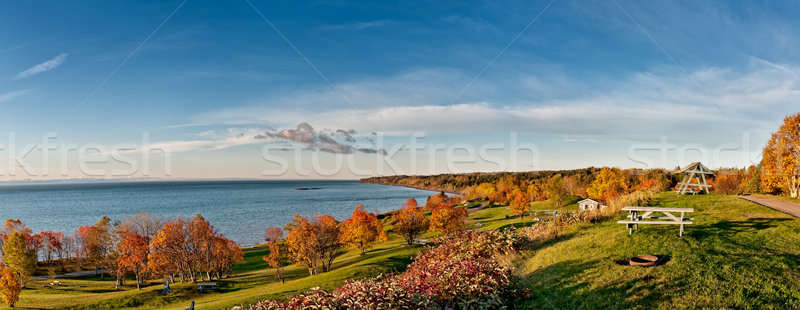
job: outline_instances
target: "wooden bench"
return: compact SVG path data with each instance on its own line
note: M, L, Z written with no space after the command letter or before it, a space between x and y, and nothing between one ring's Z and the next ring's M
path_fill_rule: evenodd
M415 238L414 240L413 238L412 244L422 245L426 245L428 244L428 240L427 239Z
M216 290L217 288L217 283L215 282L200 282L202 283L197 283L199 290L203 291L212 290Z
M694 211L692 208L668 208L646 207L629 206L621 209L629 212L628 220L619 220L618 224L625 224L629 230L629 235L631 235L634 229L638 230L638 224L645 224L668 225L680 225L680 230L679 235L681 238L684 231L684 225L689 225L694 224L690 221L693 219L685 216L686 213L690 213ZM653 213L659 213L664 214L661 216L654 216ZM673 214L674 213L680 213L680 216Z

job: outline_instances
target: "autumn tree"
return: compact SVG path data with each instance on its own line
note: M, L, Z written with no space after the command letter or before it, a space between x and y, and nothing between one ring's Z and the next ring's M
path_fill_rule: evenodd
M5 220L2 230L0 230L0 256L2 256L3 252L2 248L4 243L13 232L19 232L23 234L26 238L32 235L32 230L25 225L20 219L13 219L9 218Z
M141 236L147 237L151 239L162 227L165 221L165 220L159 217L150 214L145 212L140 212L130 216L126 216L122 224L128 227L132 227Z
M427 210L431 210L436 206L449 200L449 198L446 193L442 192L429 196L427 200L424 208Z
M183 282L188 278L195 282L196 278L196 258L193 245L190 239L191 231L189 223L184 218L179 218L168 222L155 234L149 245L150 251L148 258L148 268L157 274L166 275L172 279L177 272Z
M570 195L581 196L585 196L586 192L586 184L581 182L580 177L572 175L574 176L567 176L563 177L563 182L564 190Z
M414 239L427 230L429 225L429 221L423 212L421 208L418 207L417 202L414 198L410 198L405 201L403 209L394 216L393 230L404 238L409 245L413 244Z
M622 194L627 190L628 186L624 175L620 169L604 167L597 175L587 190L587 192L591 198L601 200L607 203L612 199Z
M226 238L220 234L212 236L213 247L211 265L211 273L214 274L217 279L222 279L222 277L231 275L233 270L233 266L243 260L243 252L236 242Z
M321 258L321 266L324 272L326 272L330 270L333 260L338 254L341 245L340 241L341 235L339 222L335 220L332 216L326 215L317 215L314 220L313 224L317 231L317 235Z
M269 247L269 255L263 257L264 261L266 261L269 266L275 269L276 278L284 284L284 280L282 272L282 257L283 257L279 242L283 237L283 232L280 228L276 227L268 227L265 232L265 240Z
M546 198L546 194L544 190L540 184L532 183L528 185L526 189L526 193L528 197L531 201L538 201L545 200Z
M800 113L794 115L785 117L784 122L776 132L772 134L770 139L762 152L761 188L766 192L775 193L781 192L789 194L793 198L800 198Z
M375 214L365 211L362 205L358 204L355 208L350 218L344 221L341 225L340 242L354 246L360 250L363 255L373 242L379 238L386 240L387 238L381 222Z
M119 244L118 273L122 274L129 272L133 273L136 277L137 289L141 288L147 272L149 249L149 237L140 235L138 231L132 227L128 227L120 232L122 236L122 240Z
M485 182L480 184L474 189L474 194L475 198L486 199L487 199L497 191L495 185L492 183Z
M39 233L44 244L43 251L45 261L49 263L53 263L54 258L62 259L63 251L63 246L64 234L60 232L50 231L43 231Z
M446 234L461 230L463 229L465 220L467 216L466 208L456 208L451 204L441 204L432 210L430 230Z
M35 250L29 247L26 241L26 237L23 232L17 231L10 234L3 246L3 250L4 254L3 259L3 263L16 274L21 286L24 287L26 281L34 273L37 262L37 256Z
M310 275L316 274L317 264L320 259L319 242L316 229L309 220L302 216L295 214L294 219L283 228L289 233L285 238L290 256L295 263L304 264L307 268Z
M715 185L713 188L714 192L728 195L732 195L739 194L743 188L741 185L743 180L745 176L737 170L732 171L726 171L725 173L719 172L715 180Z
M213 225L199 214L195 214L190 223L190 233L189 240L193 248L192 256L200 270L206 274L207 280L211 281L211 274L215 268L213 267L217 258L215 255L215 246L226 246L214 239L218 235Z
M526 193L519 190L512 194L512 198L509 207L509 211L513 214L520 216L522 216L528 212L531 208L530 201Z
M93 225L79 226L78 231L80 238L81 251L83 256L89 263L94 265L96 274L99 274L100 269L108 266L110 261L108 255L114 251L113 237L113 225L107 216L103 216L98 222Z
M11 268L4 267L0 266L0 295L6 304L13 308L18 300L22 287L17 275Z
M563 178L561 174L557 174L550 177L545 187L547 194L548 198L552 201L555 207L561 207L568 194L566 190L565 190Z

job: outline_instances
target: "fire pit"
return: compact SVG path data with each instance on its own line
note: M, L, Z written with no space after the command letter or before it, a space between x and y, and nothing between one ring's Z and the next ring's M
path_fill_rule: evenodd
M662 259L657 256L651 255L638 255L640 256L635 256L629 259L620 260L616 262L621 265L647 267L659 265L666 263L667 259Z

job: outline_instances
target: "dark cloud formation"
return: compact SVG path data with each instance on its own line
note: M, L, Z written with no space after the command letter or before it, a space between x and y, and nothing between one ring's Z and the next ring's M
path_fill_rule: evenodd
M295 129L284 129L279 131L267 132L254 136L255 139L266 139L270 138L289 141L305 145L308 149L323 152L342 154L351 154L355 152L359 152L369 154L386 154L386 150L359 146L356 146L357 140L355 137L356 132L352 129L348 130L338 129L329 133L316 131L310 124L303 122L298 125ZM338 141L336 138L343 140L343 142Z

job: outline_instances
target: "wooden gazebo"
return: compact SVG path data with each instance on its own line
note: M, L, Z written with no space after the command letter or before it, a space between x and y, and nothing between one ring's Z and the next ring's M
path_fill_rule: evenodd
M695 162L676 172L677 173L684 174L682 181L678 185L678 189L675 191L679 194L694 194L705 191L705 193L710 193L711 185L707 183L706 175L714 176L714 174L710 169L698 162Z

